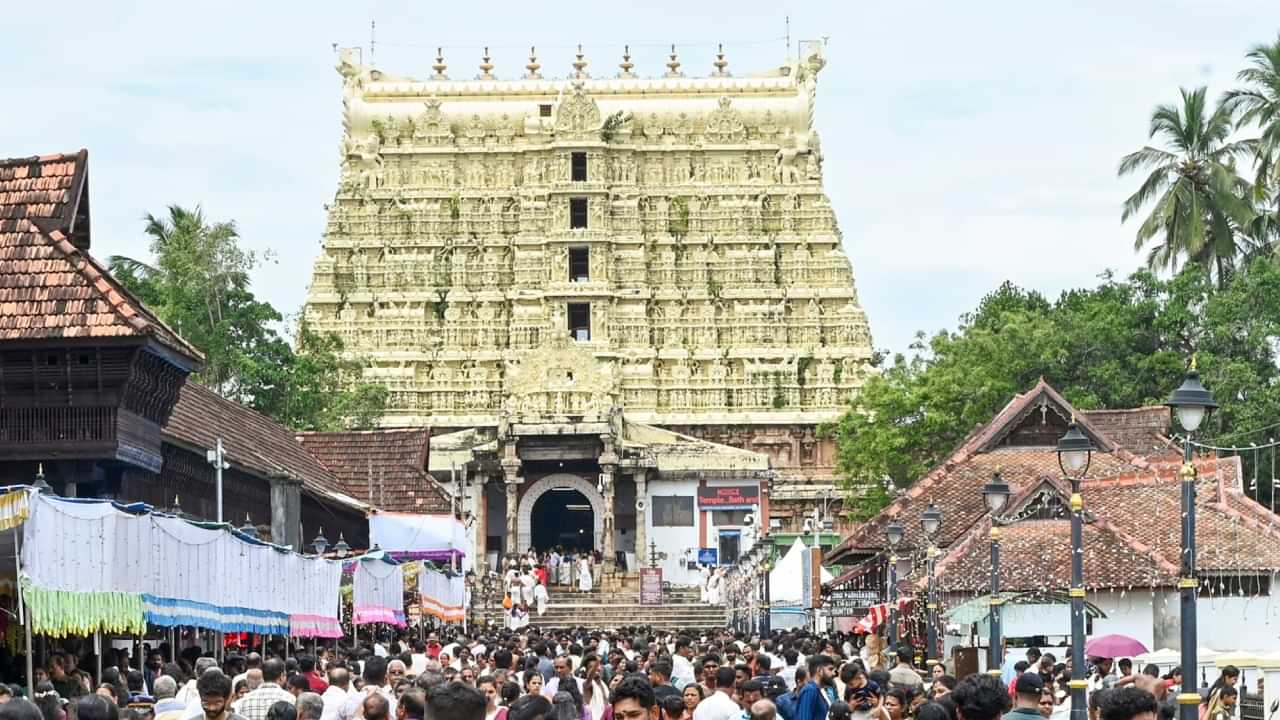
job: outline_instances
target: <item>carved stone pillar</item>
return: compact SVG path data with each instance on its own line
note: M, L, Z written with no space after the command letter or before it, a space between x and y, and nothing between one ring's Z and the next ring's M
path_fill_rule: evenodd
M647 475L645 470L641 470L633 474L635 485L636 509L635 534L637 569L645 566L648 557L647 536L646 526L650 511L649 500L647 496Z
M521 551L517 546L518 538L518 489L523 480L520 474L521 464L518 460L514 461L503 460L502 464L506 497L506 537L504 545L504 553L512 557Z
M610 568L615 567L615 553L614 530L615 526L614 503L614 484L617 466L612 464L601 464L600 483L603 497L602 540L602 551L605 567Z

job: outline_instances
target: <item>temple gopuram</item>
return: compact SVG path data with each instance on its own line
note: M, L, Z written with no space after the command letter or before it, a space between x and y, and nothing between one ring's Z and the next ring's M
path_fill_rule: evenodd
M454 71L438 56L431 78L391 76L339 50L343 98L340 186L332 203L304 314L311 328L340 335L351 353L368 362L364 377L390 389L385 427L431 427L430 472L459 498L483 559L557 545L597 550L627 570L656 561L674 582L684 578L699 555L727 564L768 528L775 537L802 531L806 515L834 494L834 446L817 428L837 418L873 370L869 329L822 177L824 160L814 121L818 79L825 64L821 43L802 43L799 56L762 73L736 75L719 52L705 77L686 76L674 47L661 78L639 77L628 53L616 71L595 74L580 49L565 78L545 76L533 50L520 78L499 78L487 53L477 71Z

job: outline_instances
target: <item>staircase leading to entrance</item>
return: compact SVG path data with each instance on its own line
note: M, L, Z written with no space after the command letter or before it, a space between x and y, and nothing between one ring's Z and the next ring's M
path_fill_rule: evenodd
M726 612L723 606L708 605L699 601L698 588L670 588L664 591L663 603L659 605L640 605L638 583L625 582L616 590L603 591L598 589L585 593L573 592L564 587L550 587L550 602L544 616L530 615L530 626L542 628L564 628L581 626L593 629L614 629L625 626L646 625L663 629L698 629L723 627L726 623ZM477 610L476 617L484 617L487 622L503 626L501 605L484 613Z

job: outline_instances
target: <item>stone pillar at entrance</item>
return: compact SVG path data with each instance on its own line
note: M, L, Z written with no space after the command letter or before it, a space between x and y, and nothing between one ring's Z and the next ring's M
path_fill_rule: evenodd
M603 497L602 540L601 547L605 568L616 568L615 555L614 530L615 526L614 511L614 480L617 466L612 464L601 464L600 485Z
M521 549L516 547L517 541L517 521L518 489L523 480L520 474L521 464L518 460L514 461L503 460L502 464L506 497L506 537L504 545L504 551L510 558L520 554Z
M637 568L628 568L633 571L645 566L648 558L647 536L646 527L648 514L650 510L648 505L647 490L647 480L646 471L641 470L633 474L635 485L636 509L635 532L636 558Z

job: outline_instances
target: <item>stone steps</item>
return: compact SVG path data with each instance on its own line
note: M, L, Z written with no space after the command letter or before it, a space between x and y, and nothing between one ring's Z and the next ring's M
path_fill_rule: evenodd
M640 605L632 598L628 598L629 602L605 603L586 603L582 602L552 603L547 608L546 614L540 617L535 615L530 618L530 625L546 628L560 628L574 626L608 629L624 626L643 625L674 629L686 628L695 629L723 627L726 623L725 609L720 606L713 606L697 603L666 603L662 605ZM502 624L503 620L502 611L490 611L486 619L490 623Z

